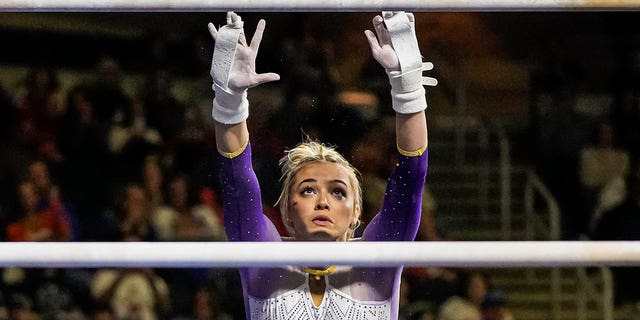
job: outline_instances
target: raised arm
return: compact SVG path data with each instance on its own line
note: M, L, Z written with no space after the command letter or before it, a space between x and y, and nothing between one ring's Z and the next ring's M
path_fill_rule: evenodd
M247 89L267 82L280 80L279 74L269 73L258 74L255 70L255 61L266 23L260 19L250 45L247 46L243 30L243 22L237 14L229 12L227 16L227 25L223 26L219 32L212 23L207 24L209 31L216 44L210 72L213 80L213 89L215 93L212 114L215 121L216 139L217 148L223 154L236 153L248 142L249 136L246 124L246 120L249 114L248 108Z
M424 85L434 86L438 83L434 78L422 77L422 71L433 69L432 63L423 63L415 34L415 23L413 14L401 12L397 13L384 12L386 20L381 16L375 16L372 22L376 34L369 30L364 31L368 40L374 57L384 68L390 80L393 107L396 112L396 136L398 148L405 151L414 151L425 149L427 145L427 132L426 119L424 111L427 106Z
M211 22L208 26L209 32L215 41L215 45L210 73L213 80L213 88L215 95L213 102L212 115L215 121L216 144L219 155L219 173L222 185L225 230L230 241L258 241L279 240L278 233L272 223L262 213L261 197L258 182L251 165L251 149L249 143L249 134L246 123L249 113L249 103L247 99L247 89L266 82L278 80L279 76L274 73L257 74L255 70L255 60L265 26L265 20L259 21L250 45L246 44L243 28L243 23L238 15L230 11L227 16L227 24L218 31Z
M364 233L364 240L413 240L418 229L421 212L421 203L427 167L427 128L425 110L427 106L424 85L434 86L438 82L433 78L423 77L422 72L433 68L432 63L423 63L415 33L414 17L411 13L397 12L383 12L383 16L374 16L373 21L374 33L366 29L365 34L368 40L374 57L384 68L390 80L393 109L396 111L396 137L397 147L400 154L399 162L388 182L382 209L371 222Z

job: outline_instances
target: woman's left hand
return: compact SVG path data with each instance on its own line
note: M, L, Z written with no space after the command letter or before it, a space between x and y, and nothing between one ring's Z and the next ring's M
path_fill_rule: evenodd
M372 20L373 26L376 34L369 30L365 30L365 34L368 40L373 56L387 71L396 71L400 70L399 60L392 44L389 32L384 25L384 20L380 15L376 15ZM414 17L412 13L407 13L408 18L412 22L414 21Z

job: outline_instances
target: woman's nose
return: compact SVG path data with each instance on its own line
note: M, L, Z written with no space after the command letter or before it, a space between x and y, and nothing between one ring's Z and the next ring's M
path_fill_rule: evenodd
M329 205L327 200L326 197L322 196L319 196L315 208L317 210L327 210L329 209Z

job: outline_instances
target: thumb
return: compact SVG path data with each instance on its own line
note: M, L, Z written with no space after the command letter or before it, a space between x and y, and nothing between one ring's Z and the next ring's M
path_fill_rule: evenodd
M263 73L261 74L257 74L255 77L255 83L250 87L254 87L264 83L280 80L280 76L278 74L274 73Z

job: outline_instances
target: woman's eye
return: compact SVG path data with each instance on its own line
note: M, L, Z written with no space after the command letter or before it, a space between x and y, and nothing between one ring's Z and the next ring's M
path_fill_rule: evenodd
M302 189L301 194L303 195L307 195L314 194L315 192L313 188L309 187L306 187Z
M346 196L346 192L344 190L340 189L334 189L333 192L334 195L338 195L339 196L344 197Z

